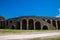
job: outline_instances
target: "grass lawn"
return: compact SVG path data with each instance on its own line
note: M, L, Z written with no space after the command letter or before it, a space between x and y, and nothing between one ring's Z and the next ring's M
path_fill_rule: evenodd
M11 29L0 29L0 33L21 33L32 32L45 32L54 31L58 31L56 30L19 30L13 29L15 30ZM59 29L59 31L60 31L60 30Z
M57 38L41 38L43 39L39 38L29 39L30 40L60 40L60 37L55 37Z

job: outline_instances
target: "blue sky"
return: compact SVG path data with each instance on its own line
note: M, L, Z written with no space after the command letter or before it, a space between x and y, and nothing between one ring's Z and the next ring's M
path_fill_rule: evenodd
M59 15L59 11L58 10L60 7L60 0L0 0L0 15L2 15L6 17L7 18L17 17L22 16L45 16L54 17L58 15Z

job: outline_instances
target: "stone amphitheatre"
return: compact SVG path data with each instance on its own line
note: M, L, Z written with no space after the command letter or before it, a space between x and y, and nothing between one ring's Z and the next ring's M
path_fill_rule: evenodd
M60 18L53 17L49 17L37 16L24 16L13 18L6 19L5 17L1 16L0 17L0 29L13 29L26 30L59 30L60 28Z

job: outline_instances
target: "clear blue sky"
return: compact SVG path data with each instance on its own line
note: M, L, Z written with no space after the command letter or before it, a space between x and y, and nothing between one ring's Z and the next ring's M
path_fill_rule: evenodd
M60 7L60 0L0 0L0 15L2 15L6 17L7 18L17 17L22 16L45 16L54 17L59 14L58 8L59 10Z

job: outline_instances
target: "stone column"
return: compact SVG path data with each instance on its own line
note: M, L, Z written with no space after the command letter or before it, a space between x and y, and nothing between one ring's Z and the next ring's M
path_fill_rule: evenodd
M21 19L20 26L21 31L22 29L22 21Z
M28 19L27 21L27 31L28 29Z
M56 27L58 31L58 29L57 20L55 20L56 22Z
M48 21L46 20L45 20L46 22Z
M51 22L51 27L53 25L52 20L50 20Z
M43 25L41 23L41 30L43 30Z
M35 20L34 22L34 31L35 29Z
M41 30L43 30L43 26L44 26L41 22L40 26L41 24Z
M6 28L6 21L4 21L5 23L5 30Z

